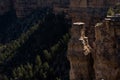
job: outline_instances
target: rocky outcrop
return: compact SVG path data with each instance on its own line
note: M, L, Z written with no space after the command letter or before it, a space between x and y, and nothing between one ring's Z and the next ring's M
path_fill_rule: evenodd
M120 55L120 21L120 17L114 17L110 19L108 19L108 18L104 20L100 23L97 23L93 29L92 29L94 33L89 34L87 35L89 40L88 39L87 43L88 41L87 46L88 44L87 48L89 49L90 53L89 53L86 55L85 56L84 46L81 41L79 41L80 36L81 38L81 33L83 30L79 27L81 26L73 26L71 29L71 39L68 45L68 54L67 56L70 62L71 69L70 70L70 80L119 80L120 78L120 59L119 61ZM85 30L85 33L91 32L92 32L91 29L92 27L89 28L85 27L87 30ZM90 38L92 37L96 38L94 39ZM87 34L83 34L85 35Z
M87 37L85 37L85 25L82 24L84 23L74 23L71 29L71 39L68 45L68 54L67 56L70 62L71 69L70 72L70 80L81 80L85 79L83 80L88 80L93 78L92 74L89 73L92 71L91 66L89 59L90 59L90 55L87 54L90 54L90 49L91 49L88 43L85 39L87 39Z
M69 0L71 1L67 0L1 0L0 5L0 15L2 15L12 9L14 9L18 18L22 18L29 15L30 14L35 10L38 8L49 7L51 6L56 8L57 7L61 7L65 8L67 4L69 14L72 18L73 22L80 21L85 22L85 26L77 25L73 25L71 29L71 39L68 45L68 54L67 56L70 62L71 69L70 70L70 79L73 80L119 80L120 78L120 68L119 70L120 64L120 60L119 62L120 54L119 56L120 50L120 31L119 26L120 26L119 22L115 21L103 21L102 23L98 23L94 28L94 25L98 22L99 22L105 17L107 12L107 8L110 6L112 6L116 3L120 1L116 0ZM58 10L61 8L57 8ZM68 6L69 4L69 8Z
M120 47L119 48L120 43L119 45L120 31L120 24L119 22L110 20L111 21L105 21L102 23L95 26L95 39L96 37L95 43L94 50L95 48L95 53L93 54L94 56L94 68L95 72L96 80L104 79L105 80L119 80L120 78L120 65L119 61L120 62L119 58L120 54L119 55L120 51L119 53Z

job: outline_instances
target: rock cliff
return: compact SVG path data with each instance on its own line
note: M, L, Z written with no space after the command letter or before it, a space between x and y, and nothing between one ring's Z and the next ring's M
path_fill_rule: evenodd
M85 25L82 25L81 22L79 26L79 24L74 24L71 29L71 39L68 45L68 54L67 56L70 62L71 69L70 72L70 80L83 80L83 79L85 80L92 79L93 75L89 73L94 70L92 70L92 65L88 63L90 63L90 56L89 56L91 48L90 47L88 43L85 42L87 41L83 40L88 37L85 37L85 32L84 34L85 30Z
M16 14L17 18L22 18L31 14L34 10L43 8L44 7L63 7L63 9L67 6L68 14L71 16L73 23L71 30L71 37L70 41L68 45L68 52L67 56L70 63L70 68L71 66L70 73L70 80L119 80L120 78L120 59L119 61L120 55L120 30L119 25L120 27L120 23L119 18L116 22L116 18L111 20L103 20L106 15L107 11L109 6L113 6L116 3L120 1L118 0L71 0L24 0L0 0L0 15L3 15L9 11L15 10L14 11ZM83 23L74 23L74 22L79 21L85 22ZM18 30L20 31L19 27ZM23 29L20 30L23 31ZM97 23L100 22L102 23ZM16 29L16 24L15 27ZM10 28L9 31L11 30Z
M0 15L2 15L9 11L12 11L10 10L14 9L18 18L22 18L28 16L29 15L35 10L39 8L40 9L44 7L53 7L55 5L61 5L58 7L63 6L65 6L63 7L68 6L69 2L69 0L64 0L66 1L62 0L0 0Z
M119 58L120 54L119 55L120 51L119 53L120 48L119 45L120 47L119 41L120 43L119 37L120 39L120 26L119 28L120 24L119 21L115 21L111 20L110 21L106 20L107 21L102 22L102 24L96 25L95 28L95 39L96 37L95 44L95 53L93 54L94 56L94 65L96 80L104 79L105 80L119 80L120 78L120 65L119 61L120 62Z
M98 8L105 8L106 6L109 7L107 6L112 6L116 3L120 1L116 0L102 0L98 1L94 0L0 0L0 15L2 15L9 11L11 11L13 8L15 11L18 18L19 16L19 18L27 16L31 13L38 8L47 7L56 7L54 8L59 7L59 8L63 7L69 7L69 9L85 7L83 8L87 7Z
M98 23L93 27L89 27L89 29L85 26L83 26L87 29L81 29L81 26L75 25L71 28L71 39L68 45L68 54L67 56L70 62L71 69L70 72L70 80L119 80L120 78L120 62L119 58L120 54L119 55L120 51L120 27L119 29L120 23L120 17L114 17L112 18L107 18L100 23ZM87 42L87 48L89 51L89 52L86 56L85 51L86 50L85 47L86 45L83 45L83 40L79 40L80 37L81 39L81 35L84 31L85 32L84 35L87 36L88 36ZM88 34L89 30L91 33L92 34ZM93 39L94 37L96 39ZM90 29L93 28L92 30ZM93 38L91 38L92 36Z

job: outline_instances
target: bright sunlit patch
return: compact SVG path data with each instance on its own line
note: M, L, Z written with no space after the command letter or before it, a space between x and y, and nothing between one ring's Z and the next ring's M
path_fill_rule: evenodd
M77 22L73 23L73 25L84 25L86 23L82 22Z

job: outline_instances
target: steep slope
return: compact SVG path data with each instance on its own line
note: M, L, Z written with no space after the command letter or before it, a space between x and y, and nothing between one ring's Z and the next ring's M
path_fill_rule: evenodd
M67 56L70 62L70 80L107 80L119 80L120 78L120 62L119 58L120 42L120 17L115 15L110 17L104 19L106 20L101 21L101 23L97 23L94 28L90 27L89 28L82 25L84 24L80 22L76 24L74 22L71 30L71 38L68 45L68 52ZM86 55L86 50L90 51L90 53ZM90 30L91 34L86 34L88 35L84 34L89 32ZM89 48L88 42L89 43L91 48ZM86 37L84 36L88 36L88 38ZM85 44L82 43L86 42L85 43ZM90 29L92 28L92 30ZM83 29L84 28L86 29ZM91 38L92 37L94 38Z
M18 39L14 40L11 42L4 45L1 45L0 64L1 71L0 72L0 79L10 79L10 78L14 80L14 79L21 80L40 80L38 79L45 80L49 80L47 79L56 80L60 79L65 80L63 79L68 80L69 78L69 74L68 76L69 70L69 63L66 56L67 43L69 39L69 34L67 34L70 26L70 20L65 18L65 14L63 13L58 14L56 15L51 12L51 11L46 12L45 10L46 15L44 16L40 15L42 16L33 27L28 28L28 30L21 35ZM25 68L28 71L24 72ZM32 72L29 72L30 71Z
M119 75L120 77L120 68L119 64L120 66L119 54L120 52L119 51L120 49L119 44L120 30L119 25L120 27L119 21L113 21L113 19L110 21L104 21L101 25L97 25L95 29L95 35L96 33L95 38L96 36L95 45L96 45L95 48L95 53L93 54L94 56L94 65L96 80L102 79L109 80L118 80L120 79Z

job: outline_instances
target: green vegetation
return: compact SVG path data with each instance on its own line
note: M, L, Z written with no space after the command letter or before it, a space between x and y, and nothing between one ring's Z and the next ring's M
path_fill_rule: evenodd
M116 14L120 14L120 3L117 3L114 7L110 7L108 10L108 11L107 15L110 16L114 16Z
M68 32L71 25L69 22L70 20L65 18L65 13L61 13L56 15L51 11L46 12L46 11L43 12L48 13L41 17L43 18L38 19L37 23L36 23L30 27L27 31L22 33L20 37L19 37L15 40L10 41L9 43L3 44L0 45L0 80L69 80L69 63L67 60L66 54L67 48L67 44L69 40L70 37Z
M113 8L109 8L107 15L110 16L114 16L115 12L114 12Z
M120 15L120 3L117 3L114 8L115 15L116 14L118 14L119 13Z
M2 52L1 52L0 57L0 61L1 63L5 61L6 60L7 60L13 56L15 55L10 53L12 53L12 52L16 50L23 44L24 44L24 43L34 31L38 29L39 25L38 24L30 28L27 32L22 34L17 40L11 41L11 42L1 46L1 51L2 51L4 51L3 55Z
M69 39L68 34L65 34L61 40L59 41L61 42L62 39L62 43L59 43L56 44L52 47L56 47L55 51L52 51L48 52L48 50L43 50L43 55L42 57L44 57L45 61L41 60L41 57L40 55L37 55L35 59L35 63L33 64L28 63L24 65L21 65L13 70L12 74L12 78L10 79L16 80L14 79L21 80L37 80L41 79L44 80L48 80L50 77L51 75L51 80L60 80L60 78L57 78L60 76L55 75L55 72L53 68L54 64L52 67L51 65L53 61L56 62L60 60L60 58L56 59L55 59L58 54L60 56L62 56L62 54L60 55L59 53L60 51L59 51L61 47L61 51L64 50L65 49L66 51L65 46L67 46L66 41L67 43ZM52 76L56 76L55 78ZM58 64L59 66L59 63L55 63ZM64 43L64 47L63 45ZM52 54L53 56L51 56ZM55 54L56 56L54 56ZM56 46L57 45L59 46ZM55 60L57 61L54 61Z

